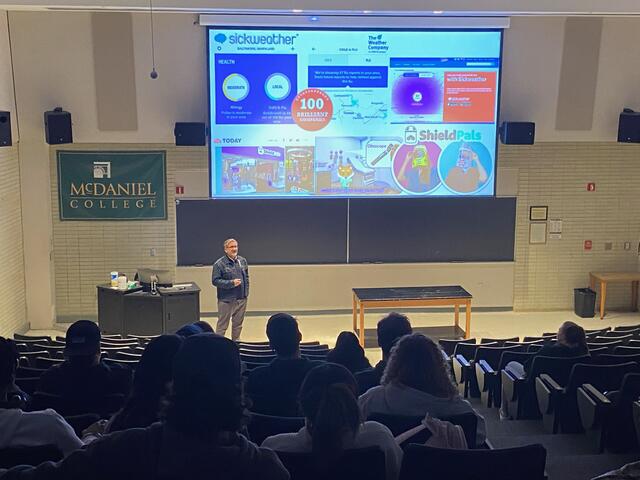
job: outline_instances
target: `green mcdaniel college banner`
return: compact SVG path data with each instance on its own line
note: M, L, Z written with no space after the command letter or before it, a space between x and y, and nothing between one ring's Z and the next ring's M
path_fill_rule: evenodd
M155 220L167 218L166 197L166 160L164 151L57 151L57 161L60 220Z

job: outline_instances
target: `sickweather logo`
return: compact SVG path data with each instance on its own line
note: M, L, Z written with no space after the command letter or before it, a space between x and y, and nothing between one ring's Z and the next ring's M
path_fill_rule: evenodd
M228 37L229 45L255 45L292 46L295 40L298 36L298 34L290 35L280 34L282 33L265 34L233 33ZM218 34L214 38L218 43L224 43L218 39L218 36L222 36L227 41L227 37L222 34Z
M384 53L388 51L389 47L387 41L383 40L383 34L379 34L377 35L368 35L368 48L369 52L376 53Z
M219 33L214 36L214 40L218 43L224 44L227 39L226 35Z

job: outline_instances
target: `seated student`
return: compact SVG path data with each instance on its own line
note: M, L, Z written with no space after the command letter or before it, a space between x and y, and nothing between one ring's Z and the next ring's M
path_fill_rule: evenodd
M151 340L145 349L136 368L131 393L122 409L113 416L106 427L106 433L138 427L146 427L159 420L160 410L169 392L172 376L173 360L183 341L182 337L175 335L162 335Z
M401 338L392 350L390 358L381 381L381 385L371 389L360 396L359 402L364 418L374 413L414 416L422 416L429 414L433 417L439 418L471 412L478 416L477 436L476 441L479 446L484 442L486 429L484 418L475 412L470 404L461 397L452 381L450 373L439 346L431 339L421 334L415 333Z
M365 355L364 350L359 343L358 338L353 332L347 331L342 331L339 335L336 342L335 348L331 350L327 356L327 361L345 366L350 372L354 373L362 371L367 369L371 369L371 365Z
M363 423L357 401L357 384L352 374L343 366L327 362L310 370L302 385L299 396L300 402L305 418L306 426L296 433L285 433L266 438L262 445L275 451L290 452L312 452L320 468L325 468L338 459L344 450L377 446L385 453L386 476L387 480L392 480L398 477L402 460L402 451L388 428L380 423L369 421Z
M407 316L396 312L391 312L381 319L377 325L377 340L382 352L382 359L373 369L365 370L356 374L356 379L359 386L359 392L362 393L375 386L379 385L391 352L391 349L397 340L401 337L412 333L412 328Z
M0 449L18 446L24 446L55 445L65 456L82 447L83 443L77 436L71 426L57 413L53 410L49 409L41 411L25 412L20 409L24 406L24 396L15 385L15 375L19 358L19 353L13 341L0 337Z
M526 375L533 362L533 358L537 356L567 358L584 356L589 353L588 347L586 343L586 334L582 327L571 321L566 321L559 327L556 343L545 345L539 350L523 364L513 361L508 363L505 367L518 376L522 377ZM499 414L502 420L509 418L507 394L503 391Z
M131 369L117 365L108 365L101 361L100 343L101 335L98 325L94 322L87 320L79 320L72 324L66 332L66 345L64 351L65 361L59 365L55 365L42 374L38 387L39 391L62 396L78 403L86 402L88 405L110 394L121 394L128 395L131 382Z
M511 370L520 374L520 376L524 375L531 366L534 357L538 356L568 358L588 355L589 351L586 340L586 334L582 327L571 321L565 321L559 328L556 343L545 345L532 356L524 365L517 362L511 362L507 365Z
M213 327L207 322L205 321L200 320L193 323L193 324L201 329L203 333L214 333Z
M58 463L46 462L36 467L17 467L6 472L1 480L65 480L162 479L175 478L195 480L214 479L220 480L289 479L288 473L274 452L256 446L239 433L243 419L244 404L242 390L241 368L238 348L232 341L213 334L199 334L187 338L174 359L173 376L173 392L163 420L146 428L136 428L110 434L73 453Z
M271 347L275 352L277 357L267 365L256 368L249 373L247 381L247 392L253 403L251 410L259 413L282 416L300 416L297 398L299 389L308 371L322 362L312 361L301 357L299 345L302 337L296 319L291 315L284 313L277 313L270 317L267 323L266 331Z

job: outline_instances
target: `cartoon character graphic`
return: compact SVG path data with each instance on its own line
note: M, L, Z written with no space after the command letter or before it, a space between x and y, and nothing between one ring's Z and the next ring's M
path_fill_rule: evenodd
M338 171L337 172L340 183L342 187L346 189L350 187L355 173L352 165L348 161L344 164L341 163L338 167Z
M432 167L433 167L427 148L421 144L417 144L406 155L404 160L397 175L398 180L403 187L413 192L425 192L431 184Z
M463 193L467 193L475 191L487 180L488 176L486 171L479 159L478 155L469 144L462 142L458 151L458 157L455 166L448 171L445 182L451 189Z

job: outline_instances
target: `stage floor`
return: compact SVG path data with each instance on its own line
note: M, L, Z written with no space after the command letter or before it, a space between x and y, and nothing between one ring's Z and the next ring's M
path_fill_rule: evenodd
M602 321L597 317L586 319L578 317L571 311L539 312L514 312L510 311L490 312L472 312L471 337L507 337L533 335L555 331L563 321L572 320L588 329L611 326L640 324L640 312L610 311ZM350 330L352 326L352 312L326 314L297 315L303 340L316 340L333 346L339 333L344 330ZM413 326L419 331L430 334L437 338L449 338L453 336L453 312L442 312L412 311L408 309L404 311L409 317ZM375 327L378 320L383 316L384 312L368 310L365 318L366 334L366 354L373 364L381 358L380 350L376 346ZM266 340L265 328L268 315L246 315L241 339L248 341L259 341ZM28 334L63 335L68 325L60 324L51 330L30 330ZM216 318L205 317L204 320L215 325Z

